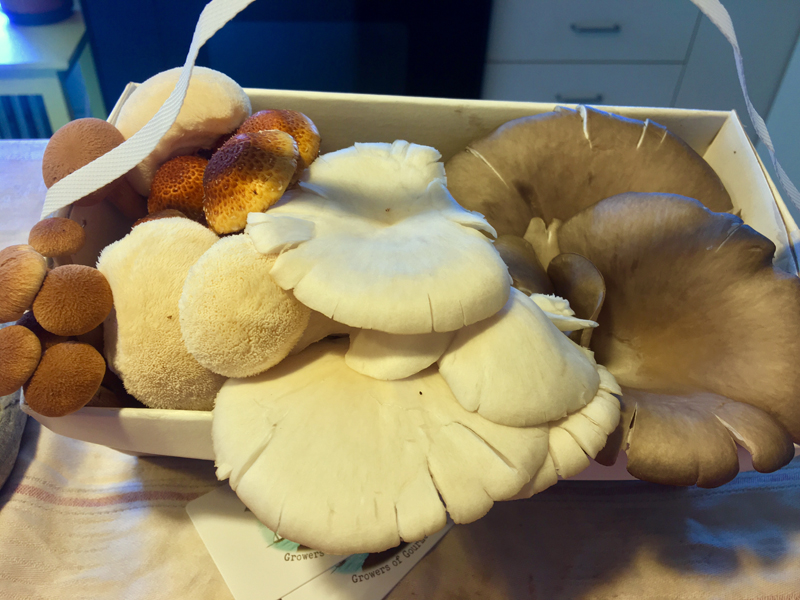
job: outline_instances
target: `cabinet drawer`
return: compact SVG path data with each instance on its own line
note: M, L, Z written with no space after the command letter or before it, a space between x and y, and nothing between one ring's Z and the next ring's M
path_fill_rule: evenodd
M550 102L569 104L575 103L644 106L670 106L679 78L682 65L649 65L627 64L599 65L591 64L489 64L485 71L483 97L487 99Z
M684 61L699 12L690 1L657 0L494 0L488 46L488 61L545 61L556 60L579 61L595 60L658 61Z

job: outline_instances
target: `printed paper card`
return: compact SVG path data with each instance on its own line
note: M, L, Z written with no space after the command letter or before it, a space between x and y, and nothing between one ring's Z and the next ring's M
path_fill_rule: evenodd
M380 600L430 551L453 525L449 521L444 529L418 542L406 543L381 553L352 555L348 557L325 554L281 539L256 519L238 498L227 484L187 504L187 511L230 590L236 600L364 600Z

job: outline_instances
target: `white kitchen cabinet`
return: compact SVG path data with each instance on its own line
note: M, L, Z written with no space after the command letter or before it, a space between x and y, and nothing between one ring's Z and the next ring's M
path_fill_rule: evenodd
M732 50L720 32L689 0L494 0L483 90L484 98L567 103L574 98L593 104L650 105L723 110L736 109L752 135L738 82ZM755 106L766 117L800 32L800 0L721 0L730 13L744 57L748 87Z

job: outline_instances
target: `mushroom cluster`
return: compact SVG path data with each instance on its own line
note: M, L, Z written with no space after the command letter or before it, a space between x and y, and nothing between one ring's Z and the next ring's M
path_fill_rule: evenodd
M794 455L793 442L800 442L800 380L791 357L800 337L800 280L773 266L775 245L728 213L732 203L720 180L700 156L658 124L634 121L583 107L576 111L566 109L509 122L452 158L446 166L449 185L456 199L467 208L484 212L495 227L513 237L517 246L528 242L535 256L534 272L546 271L556 292L568 298L579 316L598 322L598 328L577 334L622 385L623 419L597 460L611 465L623 449L627 454L629 471L638 478L666 484L713 487L731 480L738 471L737 444L751 452L756 470L768 472L784 466Z
M48 269L47 260L57 257L65 258L81 249L85 239L84 231L78 224L67 219L53 218L39 222L30 232L29 244L8 247L0 252L0 322L16 321L15 325L0 330L0 395L7 395L19 388L24 387L26 401L34 410L46 416L62 416L83 407L97 394L106 372L106 365L102 356L94 346L84 340L91 339L112 309L113 299L109 284L99 271L87 266L70 264Z

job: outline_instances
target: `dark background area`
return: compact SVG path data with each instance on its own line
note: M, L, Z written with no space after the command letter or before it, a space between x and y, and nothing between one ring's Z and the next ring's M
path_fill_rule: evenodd
M297 3L255 2L219 31L201 50L196 64L223 71L244 87L468 98L480 98L492 0L307 0ZM198 17L207 0L183 0L179 2L83 0L82 4L104 100L110 111L128 81L141 82L160 71L183 65Z

